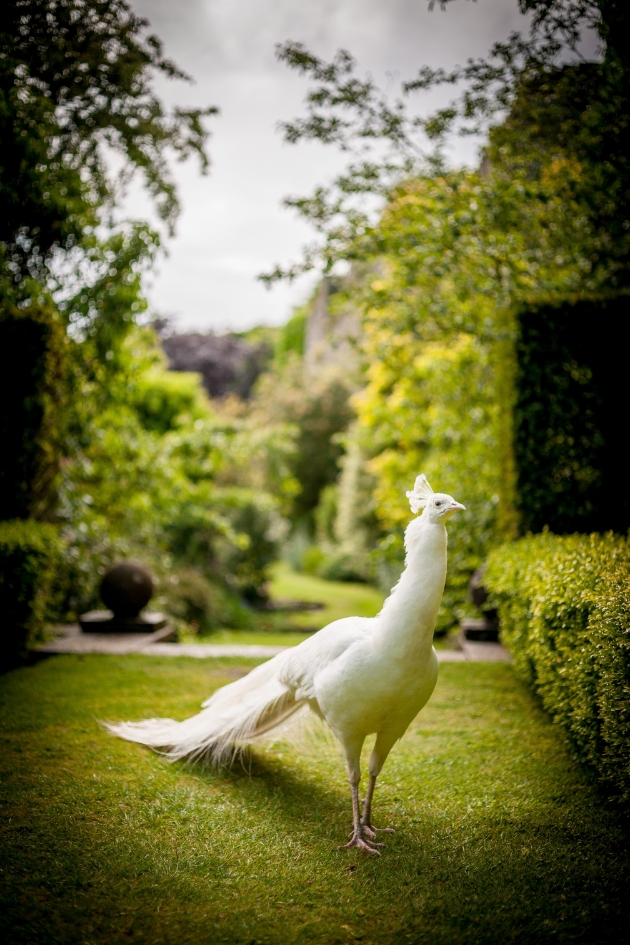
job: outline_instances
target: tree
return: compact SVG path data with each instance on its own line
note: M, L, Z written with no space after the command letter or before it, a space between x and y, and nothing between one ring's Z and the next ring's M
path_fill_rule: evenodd
M628 97L626 60L600 4L583 0L522 0L520 9L531 14L530 35L495 44L487 57L448 72L422 68L393 104L370 79L360 79L353 57L341 50L330 63L319 59L298 43L286 43L277 50L280 59L311 78L306 116L284 125L288 142L314 138L341 148L352 156L346 172L308 198L289 198L286 202L314 224L320 238L298 264L271 272L264 278L290 277L314 265L328 271L338 259L368 260L367 277L353 291L353 302L363 313L362 351L367 369L367 386L355 400L362 445L375 480L376 515L387 533L379 552L392 561L403 552L394 531L409 515L403 493L420 469L429 473L435 487L465 495L469 509L453 526L453 551L439 626L446 628L464 614L467 581L493 542L513 534L517 523L513 440L514 352L518 308L616 291L630 282L628 231L629 185L627 135ZM477 171L447 169L441 151L448 134L486 134L486 146ZM408 96L440 84L454 85L460 93L448 106L424 119L412 113ZM611 40L597 62L584 63L579 54L579 37L588 26Z
M158 38L145 35L148 22L136 16L124 0L5 0L0 13L0 261L4 275L17 289L28 275L46 281L53 254L79 245L117 200L122 187L135 171L141 171L161 217L172 227L178 207L174 185L168 169L167 156L170 151L183 159L196 153L204 171L209 163L204 149L207 136L202 119L218 109L176 109L169 115L153 91L152 78L156 71L171 78L189 78L164 55ZM106 157L107 150L116 152L123 164L117 176L111 174Z
M15 321L15 312L29 311L33 326L48 325L51 338L68 334L73 343L56 346L66 363L55 366L50 380L34 347L21 347L20 376L33 386L26 404L30 444L39 444L37 455L22 451L20 463L4 470L23 497L12 514L54 514L54 499L60 451L68 455L89 437L92 419L114 395L124 340L146 305L141 295L141 272L154 257L160 240L143 224L123 226L106 238L96 238L97 224L111 225L108 215L133 172L141 171L162 217L172 228L178 207L166 156L198 154L203 170L208 167L202 118L217 109L176 110L168 115L152 89L153 76L156 70L172 78L188 78L163 55L159 40L146 34L147 22L134 15L125 0L9 0L0 9L0 317L4 336L17 337L11 326L25 330L25 319ZM1 420L3 428L15 429L15 416L6 397ZM109 173L111 151L118 153L119 175ZM71 381L72 391L63 389L59 377ZM62 435L62 413L50 405L64 400ZM8 350L9 360L19 354Z
M284 511L291 523L311 533L315 530L314 513L323 489L335 481L339 471L338 462L344 451L338 436L345 431L354 416L349 402L351 391L348 379L331 371L315 378L305 373L303 361L292 351L291 356L275 365L259 379L244 425L246 432L244 445L250 459L240 465L237 479L255 487L259 475L265 489L283 498ZM256 456L255 442L263 442L262 463Z
M529 37L515 33L504 43L496 43L486 57L449 71L421 67L415 79L402 83L401 96L392 103L370 78L360 79L353 56L341 49L330 63L319 59L299 43L289 42L277 47L278 58L314 82L307 95L307 116L284 124L285 139L292 143L313 138L339 147L353 156L348 168L328 187L319 187L311 197L289 197L285 202L313 224L321 240L306 248L302 262L286 267L278 266L262 279L290 278L318 264L327 272L338 259L364 258L379 254L366 195L381 198L381 207L404 180L444 173L442 147L448 135L490 133L485 170L505 179L526 178L529 200L547 201L549 190L543 178L550 172L555 176L556 194L585 217L589 243L590 266L602 283L617 286L629 284L630 176L629 86L628 53L621 36L628 17L624 4L606 0L518 0L522 12L531 14ZM409 95L443 84L463 87L461 94L451 104L426 118L415 115L409 106ZM596 30L604 45L600 61L585 63L579 51L580 39L586 29ZM383 157L373 158L373 143L387 146Z

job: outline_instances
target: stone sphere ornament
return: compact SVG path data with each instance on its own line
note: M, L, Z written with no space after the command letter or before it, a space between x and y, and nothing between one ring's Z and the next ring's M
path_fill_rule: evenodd
M152 597L154 585L150 571L144 565L131 561L125 561L117 564L108 570L102 580L100 590L102 600L108 610L93 610L80 615L78 622L83 633L107 635L152 634L151 642L165 642L175 638L175 632L172 626L168 625L166 614L144 610ZM126 649L119 652L130 652Z
M138 617L139 613L149 602L152 596L154 588L152 576L147 568L135 562L129 561L124 561L110 568L103 577L100 590L102 601L113 613L116 619L129 620Z

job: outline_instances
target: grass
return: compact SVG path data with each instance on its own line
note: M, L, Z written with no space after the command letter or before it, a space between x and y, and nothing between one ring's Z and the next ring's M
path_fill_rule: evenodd
M0 791L2 799L0 874L0 934L6 943L149 943L159 945L326 943L425 943L433 945L582 942L586 945L624 941L628 926L629 857L625 824L604 801L509 666L501 664L443 664L435 696L388 761L377 796L376 822L397 827L380 860L337 849L350 827L348 793L338 749L325 737L311 738L300 751L286 743L256 750L251 760L251 778L241 767L225 774L168 764L142 747L114 740L97 726L96 718L120 719L162 714L181 718L196 711L209 692L246 671L253 662L173 660L137 656L59 656L0 678Z
M378 589L362 583L336 582L295 572L282 562L278 562L272 569L272 578L269 584L272 599L288 601L310 601L324 604L324 609L302 613L289 612L286 619L290 629L256 631L232 630L225 629L217 631L207 638L208 642L220 644L283 645L297 645L317 630L338 619L349 616L374 617L381 609L384 596ZM445 638L436 638L433 643L438 650L449 645ZM196 642L202 638L192 636L184 642ZM300 632L294 628L304 627L306 631Z
M207 635L180 635L179 640L185 643L200 643L234 645L292 646L298 644L312 634L296 631L279 629L263 630L244 630L222 629Z
M184 636L181 642L198 642L202 640L215 644L276 645L281 646L296 645L332 621L349 616L375 616L382 606L383 596L377 589L366 584L330 581L295 572L282 562L278 562L272 567L269 588L272 599L286 601L303 601L323 603L324 609L313 611L257 615L257 622L267 624L267 629L239 630L221 629L206 637Z
M335 620L350 616L374 617L380 610L385 596L378 590L366 584L330 581L320 578L292 571L286 564L280 562L273 566L270 587L272 599L287 600L295 600L324 603L324 610L290 614L292 623L316 630Z

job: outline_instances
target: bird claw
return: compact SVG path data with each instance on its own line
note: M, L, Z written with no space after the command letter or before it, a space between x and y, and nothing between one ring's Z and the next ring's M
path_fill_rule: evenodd
M371 824L362 822L361 826L363 832L369 840L373 841L376 836L378 832L385 833L393 834L395 833L394 829L390 828L376 828Z
M380 856L380 851L376 848L384 846L384 844L375 842L362 836L362 831L353 831L351 835L350 841L346 844L338 847L339 850L345 849L358 848L368 853Z

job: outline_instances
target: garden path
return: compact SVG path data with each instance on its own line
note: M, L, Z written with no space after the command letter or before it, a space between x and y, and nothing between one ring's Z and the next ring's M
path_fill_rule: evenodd
M78 625L67 625L57 628L57 637L37 647L35 652L45 654L77 654L94 653L120 655L135 653L158 656L181 656L203 658L237 657L263 659L272 657L284 650L286 646L166 642L172 631L169 627L151 634L111 634L83 633ZM499 643L476 643L460 640L461 649L438 649L437 653L439 662L510 662L510 655Z
M295 612L290 619L298 633L244 633L240 631L216 633L213 642L201 643L187 641L183 643L171 642L174 634L169 626L151 634L83 634L77 624L54 627L55 638L39 646L36 651L43 654L104 654L121 655L132 653L160 656L181 656L203 658L245 658L266 659L299 642L320 627L347 616L374 617L382 607L384 595L372 586L358 583L331 581L294 571L283 562L276 562L272 568L269 588L273 601L317 602L321 608L317 613L317 626L313 627L313 614ZM439 662L511 662L508 652L499 644L470 642L459 638L459 649L450 649L443 639L436 644Z

